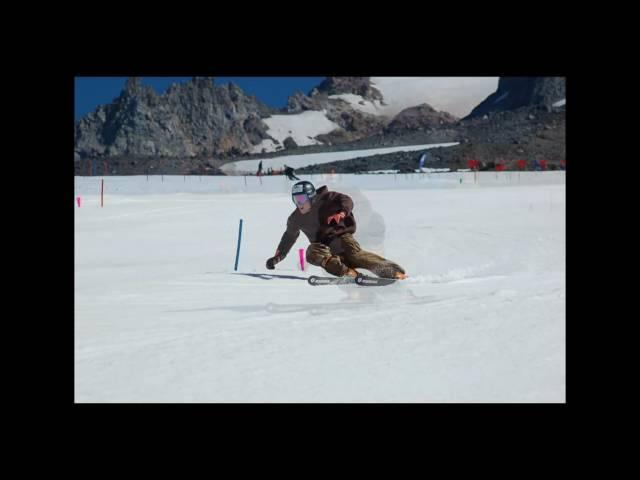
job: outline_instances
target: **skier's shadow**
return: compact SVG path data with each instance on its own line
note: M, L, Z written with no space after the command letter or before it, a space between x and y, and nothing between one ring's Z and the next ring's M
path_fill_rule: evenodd
M272 280L277 278L286 279L295 279L307 281L309 279L306 277L297 276L289 275L275 275L271 274L249 273L237 273L235 272L231 274L238 275L242 275L249 276L266 280Z

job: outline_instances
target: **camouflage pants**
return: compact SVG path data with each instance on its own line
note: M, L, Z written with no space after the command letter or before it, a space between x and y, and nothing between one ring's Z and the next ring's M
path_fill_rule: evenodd
M400 272L405 273L404 269L397 264L386 259L374 253L363 250L351 234L346 234L341 237L343 247L343 251L338 254L333 253L328 246L321 243L311 243L306 252L306 261L310 264L323 267L329 273L336 276L344 276L348 268L363 268L368 270L381 277L393 278L396 272Z

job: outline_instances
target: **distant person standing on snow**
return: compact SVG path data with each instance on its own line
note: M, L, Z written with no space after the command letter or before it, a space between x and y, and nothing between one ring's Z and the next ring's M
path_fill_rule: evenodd
M257 176L258 176L262 175L262 171L263 167L262 159L259 163L258 171L257 172Z
M292 186L292 199L296 208L287 220L287 226L274 256L267 260L266 269L273 270L276 264L284 259L297 240L301 230L311 243L306 252L306 261L310 264L322 267L329 273L338 277L346 276L355 277L359 274L355 268L364 268L383 278L406 279L404 268L374 253L362 249L353 236L356 230L356 224L353 212L353 200L345 194L328 190L327 186L323 186L316 191L312 183L307 181L301 181Z
M293 168L286 165L284 165L285 169L284 173L289 179L290 180L300 180L299 178L295 176L295 171Z

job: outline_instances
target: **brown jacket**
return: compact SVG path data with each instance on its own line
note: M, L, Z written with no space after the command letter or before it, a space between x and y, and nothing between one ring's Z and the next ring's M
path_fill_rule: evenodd
M296 208L288 218L286 230L276 250L283 259L295 243L301 231L305 234L311 243L319 242L329 246L332 252L338 254L342 252L343 248L340 236L346 233L356 233L356 222L352 212L353 208L353 201L349 196L336 192L330 192L325 185L316 190L317 196L313 199L311 211L304 215ZM334 221L330 226L326 223L328 217L340 212L344 212L346 216L337 226Z

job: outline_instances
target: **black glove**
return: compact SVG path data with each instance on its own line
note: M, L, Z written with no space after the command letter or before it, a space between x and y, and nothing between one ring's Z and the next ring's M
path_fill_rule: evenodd
M270 258L266 261L266 268L270 270L271 270L275 269L275 265L281 261L283 259L279 256L275 256Z

